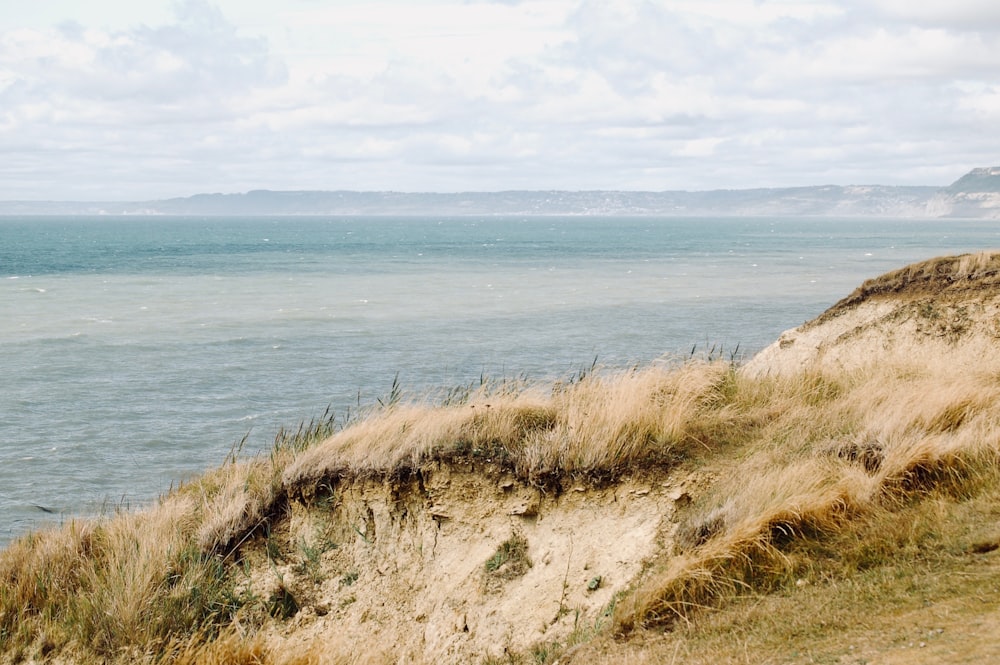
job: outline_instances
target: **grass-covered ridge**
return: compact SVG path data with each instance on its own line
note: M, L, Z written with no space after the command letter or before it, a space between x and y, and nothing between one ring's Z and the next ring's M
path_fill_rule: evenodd
M362 586L357 570L328 570L323 563L346 537L337 525L310 526L309 536L280 539L305 506L321 515L334 500L343 502L351 482L387 483L396 495L431 466L513 477L550 498L639 476L657 484L681 476L699 479L663 531L669 536L597 621L582 625L568 638L521 653L479 655L490 662L614 662L625 653L636 662L654 662L684 652L687 662L745 662L719 637L737 625L761 659L773 659L790 638L816 640L833 653L841 647L834 633L805 617L827 588L828 610L844 634L866 635L859 619L835 603L856 604L876 615L892 613L880 598L898 603L928 565L940 574L959 569L986 584L1000 584L989 558L1000 543L1000 354L970 353L950 339L946 358L879 356L849 371L814 367L774 375L744 372L730 361L663 362L627 371L592 371L557 385L488 382L434 401L409 400L398 391L368 412L340 426L329 416L278 438L268 456L231 461L172 492L151 509L25 536L0 554L0 641L4 662L61 659L74 662L352 662L366 652L373 662L395 662L392 625L373 626L369 644L342 645L334 633L311 636L305 647L293 639L304 596L288 579L263 596L248 579L284 562L317 589L337 587L343 603L354 602L345 589ZM535 571L544 569L543 556L516 532L510 541ZM952 589L927 583L926 597L959 604ZM1000 591L976 606L1000 613ZM359 522L351 535L366 542L376 536ZM490 570L487 557L475 564L477 576ZM766 618L753 613L758 606L770 607Z

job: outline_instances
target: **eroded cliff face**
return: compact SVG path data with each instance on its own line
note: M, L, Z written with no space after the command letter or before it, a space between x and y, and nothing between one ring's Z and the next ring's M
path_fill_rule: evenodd
M321 487L307 502L292 501L286 515L245 551L249 591L269 600L274 612L286 617L272 638L301 643L304 648L318 640L338 643L344 654L352 658L380 652L403 662L462 662L554 640L566 641L576 630L581 636L606 622L620 594L642 573L645 560L671 546L676 508L688 501L688 483L662 474L596 487L583 482L552 488L534 487L498 469L434 463L402 479L355 479Z

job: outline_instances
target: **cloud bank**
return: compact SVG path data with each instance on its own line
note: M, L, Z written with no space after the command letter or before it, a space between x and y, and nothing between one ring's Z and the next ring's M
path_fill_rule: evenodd
M831 184L947 184L972 167L1000 163L1000 65L993 46L1000 35L1000 6L989 0L958 0L929 7L901 0L701 0L661 2L587 0L364 2L295 0L284 3L190 0L118 13L110 0L96 0L85 8L58 2L0 21L0 199L150 199L210 191L233 192L258 188L429 191L581 189L664 190Z

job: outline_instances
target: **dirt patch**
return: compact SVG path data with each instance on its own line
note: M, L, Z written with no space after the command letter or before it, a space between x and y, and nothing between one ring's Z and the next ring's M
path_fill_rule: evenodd
M632 478L602 488L581 484L545 492L502 472L488 473L434 463L406 480L348 480L312 505L292 504L287 517L247 552L246 559L252 572L248 587L258 597L275 598L286 592L294 601L286 621L280 622L271 637L304 644L336 635L349 656L352 642L368 648L375 633L397 658L437 662L461 662L469 658L523 650L537 643L567 639L574 631L591 631L606 622L618 595L642 572L644 561L670 544L679 481L669 478Z

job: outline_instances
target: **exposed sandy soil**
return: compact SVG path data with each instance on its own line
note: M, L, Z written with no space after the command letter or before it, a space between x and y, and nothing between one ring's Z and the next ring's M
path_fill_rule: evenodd
M585 631L607 621L606 613L618 594L641 573L645 559L671 545L675 504L686 502L692 481L631 478L602 489L580 484L547 493L490 468L455 468L437 464L424 467L415 477L395 482L362 479L343 482L330 500L319 501L309 508L297 505L272 541L282 543L283 553L266 562L264 542L255 547L247 562L255 572L250 587L261 597L280 595L282 584L300 608L274 637L307 645L317 638L339 637L342 649L353 657L352 642L370 653L373 633L402 662L459 662L526 649L535 643L566 639L575 629ZM484 565L514 533L526 539L531 566L525 571L499 569L488 574ZM322 553L312 568L304 562L303 548L324 540L337 546Z

